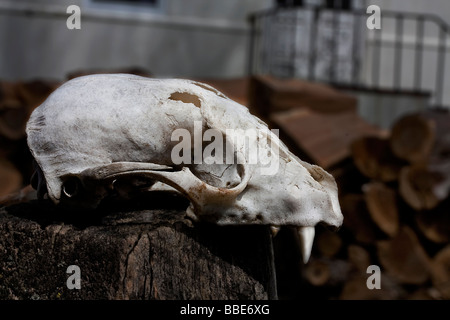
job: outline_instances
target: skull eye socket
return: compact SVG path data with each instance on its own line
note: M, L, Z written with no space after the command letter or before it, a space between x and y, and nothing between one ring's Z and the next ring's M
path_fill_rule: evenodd
M72 177L65 181L62 187L62 190L65 196L69 198L71 198L78 194L79 189L79 185L80 183L78 179L74 177Z

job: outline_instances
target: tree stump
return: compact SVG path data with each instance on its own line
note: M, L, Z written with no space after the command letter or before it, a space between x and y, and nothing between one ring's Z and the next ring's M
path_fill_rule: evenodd
M276 299L276 292L272 245L269 226L232 226L222 227L209 224L195 223L185 218L185 208L181 204L179 197L163 195L155 195L143 201L133 201L133 208L123 209L130 204L114 203L93 212L81 211L70 212L60 210L48 202L40 203L33 201L0 208L0 299L159 299L164 300L199 299L213 300L218 299ZM80 290L66 286L73 272L66 272L71 265L78 266L80 271Z

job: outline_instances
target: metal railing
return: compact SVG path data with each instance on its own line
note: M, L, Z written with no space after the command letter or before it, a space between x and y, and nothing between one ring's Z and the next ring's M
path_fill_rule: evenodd
M313 81L322 81L335 86L361 90L384 91L395 93L423 94L427 92L432 96L430 103L437 108L448 108L450 104L450 84L446 76L447 43L450 32L450 26L437 15L385 11L381 11L381 29L370 30L365 24L370 15L364 10L343 11L317 8L279 8L258 12L250 15L250 49L248 65L250 75L264 73L287 77L298 77ZM342 68L347 69L344 76L342 76ZM328 66L320 69L317 64Z

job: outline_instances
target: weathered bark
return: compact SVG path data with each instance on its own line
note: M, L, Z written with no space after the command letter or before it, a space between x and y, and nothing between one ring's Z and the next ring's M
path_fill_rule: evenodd
M0 210L0 299L269 299L276 298L270 228L263 226L222 227L213 225L194 223L185 219L185 210L180 208L166 209L157 208L151 209L136 208L132 211L112 210L96 212L64 212L47 203L41 204L32 202L14 205ZM68 290L66 283L69 276L66 272L68 265L77 265L81 271L81 289ZM166 198L166 203L175 202Z

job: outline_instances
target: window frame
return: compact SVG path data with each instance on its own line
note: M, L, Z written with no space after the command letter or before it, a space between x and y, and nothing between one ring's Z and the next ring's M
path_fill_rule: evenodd
M166 11L166 0L155 0L155 4L149 3L139 3L133 2L126 0L85 0L86 6L90 9L98 9L108 11L119 11L136 12L140 12L156 14L164 14Z

